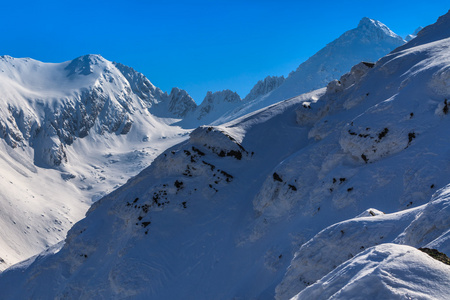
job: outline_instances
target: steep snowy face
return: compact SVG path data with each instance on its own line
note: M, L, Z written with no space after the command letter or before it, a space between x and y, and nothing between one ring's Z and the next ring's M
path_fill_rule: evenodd
M348 31L322 49L305 62L299 66L295 72L290 74L285 83L278 93L285 89L284 96L285 98L294 96L300 93L323 87L330 81L338 78L343 74L349 71L352 66L362 61L374 62L405 42L402 38L394 33L385 25L378 21L367 18L363 18L355 29Z
M146 99L152 104L156 104L164 100L164 93L160 89L155 87L142 73L137 72L132 68L119 63L113 63L116 67L126 79L128 82L132 92L138 96L142 99Z
M282 84L285 80L284 76L267 76L264 80L260 80L252 89L249 93L243 100L245 101L249 101L257 98L257 97L265 95L277 88Z
M393 39L401 43L402 39L381 22L364 17L360 21L356 30L345 33L349 36L353 35L357 37L363 38L362 43L368 43L372 37L379 41L390 39Z

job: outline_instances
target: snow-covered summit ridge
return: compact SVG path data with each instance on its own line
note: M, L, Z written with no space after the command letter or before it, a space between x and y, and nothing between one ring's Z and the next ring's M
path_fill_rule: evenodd
M360 20L360 21L356 29L356 30L360 31L360 30L368 32L378 32L382 33L378 36L383 39L385 36L395 38L393 39L401 40L401 37L396 34L391 30L384 24L382 22L365 17Z
M89 75L93 73L93 69L95 65L105 64L107 62L106 61L102 56L98 55L91 54L89 55L85 55L77 58L71 61L65 68L69 73L67 76L76 75Z

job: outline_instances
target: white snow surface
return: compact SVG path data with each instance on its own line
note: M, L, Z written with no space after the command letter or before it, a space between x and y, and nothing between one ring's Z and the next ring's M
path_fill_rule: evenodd
M189 139L166 150L153 161L151 165L121 187L93 204L85 218L72 227L60 252L50 251L0 273L0 288L3 299L44 298L92 299L98 298L159 299L287 299L294 297L301 299L360 299L403 298L444 299L449 293L450 267L411 247L432 247L449 255L449 209L450 147L447 136L449 120L450 13L421 31L415 39L382 58L374 65L362 63L356 65L338 81L331 81L327 87L274 104L219 126L202 126L191 132ZM375 36L396 39L386 28L369 20L362 20L360 28L378 25Z
M344 263L314 284L292 298L293 300L304 299L389 299L447 299L450 294L450 266L442 263L432 258L428 255L412 247L387 243L370 248Z
M421 206L390 214L384 214L373 209L369 209L367 214L363 214L355 218L338 223L328 227L317 234L297 251L282 282L277 287L276 299L289 299L330 272L342 272L333 270L338 266L369 248L380 244L393 243L413 246L419 248L440 249L438 250L450 256L450 249L448 241L448 232L450 228L450 184L435 193L430 202ZM374 298L380 298L391 299L391 296L378 296L376 291L370 291L363 295L370 295ZM326 294L321 298L325 299L331 295ZM414 300L417 296L411 296ZM360 295L361 299L366 296Z

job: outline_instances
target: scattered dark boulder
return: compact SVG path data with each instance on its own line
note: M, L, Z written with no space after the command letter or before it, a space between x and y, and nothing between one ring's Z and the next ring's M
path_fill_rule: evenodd
M361 154L361 158L366 162L364 163L368 163L369 160L365 154Z
M414 132L410 132L412 133L408 133L408 146L409 146L413 139L417 137L416 136Z
M388 134L389 130L388 128L384 128L384 130L378 134L378 141L381 141L382 137L383 138Z
M229 182L231 182L233 178L233 176L222 170L220 170L220 173L226 177L226 181Z
M240 151L232 150L226 153L228 154L225 155L230 156L236 158L237 160L241 160L242 158L242 153Z
M184 184L182 183L184 182L180 181L176 180L174 183L174 185L178 190L182 189Z
M211 169L211 171L214 171L215 167L214 165L204 161L202 161L203 164L208 165Z
M273 176L274 181L276 181L283 182L282 178L275 172L274 171Z
M288 185L289 189L291 189L293 191L297 191L297 190L296 186L289 184Z
M201 156L205 156L205 153L201 151L197 148L193 146L192 145L192 150L197 153L197 154Z
M375 63L369 62L362 62L365 66L369 68L373 68L375 65Z

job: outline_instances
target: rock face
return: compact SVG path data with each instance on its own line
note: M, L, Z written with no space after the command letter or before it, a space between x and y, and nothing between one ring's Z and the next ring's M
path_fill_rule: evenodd
M257 97L265 95L279 87L285 80L284 76L268 76L263 80L258 81L256 85L255 85L249 93L244 99L244 101L250 101L257 98Z
M198 107L194 101L186 91L178 88L173 88L170 93L169 98L168 111L175 115L177 117L181 118L185 117L194 111Z
M209 91L202 102L198 107L195 113L196 118L202 122L202 123L207 124L214 120L224 112L232 108L237 106L243 102L240 97L237 93L230 90L222 90L224 91L211 92Z

